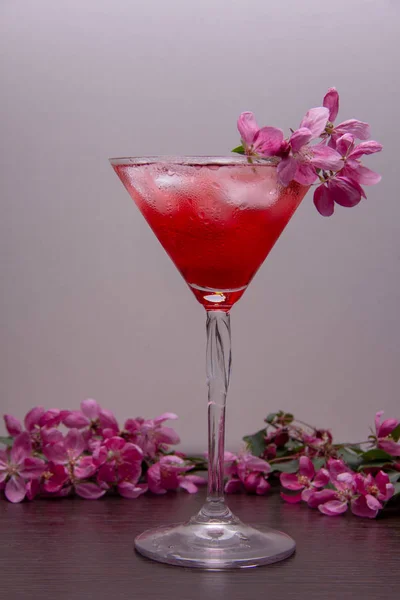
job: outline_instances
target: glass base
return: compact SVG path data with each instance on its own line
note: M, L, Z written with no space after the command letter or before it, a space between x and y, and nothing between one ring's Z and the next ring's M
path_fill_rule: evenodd
M199 568L209 570L220 570L238 568L248 568L278 562L290 556L295 550L295 541L287 535L274 529L266 528L259 530L244 524L238 519L232 515L229 521L214 519L202 522L195 517L186 523L160 527L148 530L136 537L135 542L135 547L138 552L147 557L156 561L179 566Z

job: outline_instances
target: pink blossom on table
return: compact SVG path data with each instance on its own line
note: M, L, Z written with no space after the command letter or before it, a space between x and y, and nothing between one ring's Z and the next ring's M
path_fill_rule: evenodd
M317 107L309 110L301 122L299 128L291 136L289 140L290 151L279 163L277 169L280 183L286 187L293 180L304 185L311 185L317 178L317 173L316 169L321 169L331 171L338 171L343 165L343 161L339 153L322 142L311 146L310 142L320 137L326 126L328 120L329 110L323 107Z
M5 497L11 502L16 503L23 501L27 493L27 483L31 480L40 477L44 469L45 464L43 460L32 456L32 445L30 437L27 432L22 432L15 438L11 449L5 450L0 450L0 482L5 483L4 488ZM29 494L31 487L29 486Z
M88 428L87 431L88 434L95 433L107 438L119 434L119 425L114 415L111 411L102 408L96 400L90 398L81 402L81 411L63 411L63 424L68 427L78 429ZM91 435L85 435L88 440Z
M124 431L124 437L137 445L142 449L145 456L151 459L155 458L159 452L167 450L169 445L174 445L180 443L180 438L174 429L163 425L164 421L177 419L179 417L174 413L165 413L154 419L142 419L144 418L129 419L125 422Z
M30 410L25 417L24 422L25 429L29 434L33 446L33 450L37 452L41 451L44 444L51 440L62 437L62 434L55 428L60 424L62 416L62 411L55 409L51 409L47 411L41 406L37 406ZM4 419L7 430L10 436L15 437L23 432L23 427L20 421L11 415L4 415Z
M69 480L69 474L65 466L61 464L57 464L51 461L50 460L43 475L44 482L43 487L44 491L51 494L58 493Z
M161 457L159 461L150 466L146 474L147 478L148 488L152 493L159 494L164 494L168 491L175 490L181 488L185 490L189 493L196 493L198 490L198 486L206 483L205 479L196 475L188 473L194 466L180 457L175 455L167 455Z
M281 485L285 488L299 493L292 495L281 493L281 497L287 502L292 503L297 503L302 500L307 501L315 490L319 490L329 483L330 477L329 473L326 468L321 468L317 473L311 460L306 456L301 456L299 460L299 469L298 473L288 474L290 473L280 473L280 479Z
M106 440L93 454L93 462L96 468L98 468L97 479L98 483L104 483L110 485L117 485L119 482L127 479L132 480L138 480L140 476L143 457L143 453L140 447L127 441L121 437L115 436Z
M10 436L15 437L19 435L19 434L23 432L23 428L19 420L14 417L14 416L5 414L7 415L4 415L4 420L7 431L8 432Z
M78 495L90 499L100 498L107 491L102 489L96 484L85 481L95 474L97 466L91 456L83 455L86 448L86 443L82 432L74 428L69 430L66 436L60 441L52 443L46 444L43 449L43 453L48 460L55 465L63 465L68 475L68 481ZM53 483L48 484L48 488L54 486L59 487L60 481L64 479L65 472L54 467L50 472L54 478ZM59 492L61 488L53 491ZM66 479L63 484L67 483ZM46 482L44 485L46 490Z
M334 485L334 489L326 489L314 491L308 495L307 502L310 507L317 508L322 513L328 516L337 516L344 513L348 510L349 505L353 506L353 503L359 498L359 494L357 484L357 474L347 467L342 460L336 459L331 459L328 463L328 469L331 483Z
M255 456L248 452L243 452L238 455L230 455L224 470L230 476L225 485L225 493L235 493L244 490L249 493L254 493L258 495L265 495L271 487L267 479L268 475L271 471L271 467L268 462Z
M400 456L400 443L394 440L392 436L393 431L398 427L400 422L395 419L386 419L381 424L381 419L385 411L378 411L375 416L375 425L378 449L379 448L392 456Z
M353 119L347 120L335 126L334 124L339 110L339 95L336 89L334 87L329 88L323 100L323 106L329 110L328 122L326 125L326 134L332 137L329 142L332 147L335 147L336 140L345 134L351 134L355 139L366 140L370 137L370 127L368 123Z
M257 155L268 157L279 155L284 144L284 136L282 130L274 127L264 127L260 129L257 124L253 112L243 112L238 119L237 126L240 134L243 147L246 155L250 156Z
M383 508L383 503L389 500L394 494L394 486L390 481L388 475L382 471L379 471L375 478L370 473L366 476L359 474L355 475L356 488L360 495L357 499L353 500L351 506L352 513L358 516L370 518L375 518L380 510Z

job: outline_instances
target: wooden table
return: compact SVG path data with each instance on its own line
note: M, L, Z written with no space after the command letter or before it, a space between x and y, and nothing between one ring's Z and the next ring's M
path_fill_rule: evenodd
M259 598L263 600L330 600L387 599L399 589L400 545L400 516L371 521L350 516L329 518L305 507L285 505L276 493L266 497L239 495L229 497L229 504L233 511L246 522L279 527L297 540L297 552L293 557L273 565L240 571L210 572L169 566L149 561L133 551L133 537L147 527L187 519L199 508L204 497L202 493L192 497L184 492L160 497L153 496L130 500L114 497L93 501L77 499L41 500L14 505L0 499L0 597L6 600L141 600L198 600L254 600Z

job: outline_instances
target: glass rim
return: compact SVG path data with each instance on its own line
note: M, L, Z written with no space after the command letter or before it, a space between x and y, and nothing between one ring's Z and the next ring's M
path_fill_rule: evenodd
M154 164L198 166L205 166L209 165L222 166L238 165L261 166L276 166L280 160L275 157L250 157L240 154L231 156L178 156L158 155L108 158L109 162L114 166L123 165L147 165Z

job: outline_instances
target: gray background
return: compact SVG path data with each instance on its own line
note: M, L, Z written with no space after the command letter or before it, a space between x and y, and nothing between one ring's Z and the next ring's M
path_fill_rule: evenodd
M338 209L331 219L320 218L309 194L240 303L233 309L234 366L228 413L228 447L236 449L243 434L258 429L269 410L283 408L321 426L330 426L340 440L365 438L376 410L384 408L388 416L399 416L399 263L398 134L399 112L399 3L395 0L281 0L145 0L2 0L0 8L1 90L1 209L0 232L1 299L1 410L21 417L35 404L76 409L83 398L92 396L122 418L140 415L151 417L167 410L178 412L183 448L198 450L206 448L206 395L204 369L204 314L109 166L106 157L148 154L226 154L238 141L235 122L241 110L254 110L261 123L295 128L308 107L319 105L328 86L335 85L342 95L340 118L357 117L371 122L373 136L385 145L385 151L368 163L384 175L381 185L369 189L368 200L352 210Z

